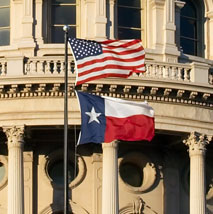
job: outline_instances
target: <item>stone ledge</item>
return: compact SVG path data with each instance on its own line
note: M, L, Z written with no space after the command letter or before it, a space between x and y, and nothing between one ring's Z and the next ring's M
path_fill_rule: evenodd
M209 108L213 107L213 93L209 93L192 90L173 88L167 87L158 87L143 85L133 85L111 84L83 84L76 87L77 90L86 91L97 95L101 95L114 97L119 98L135 100L148 100L156 102L162 102L175 103L183 105L195 105ZM20 99L36 97L64 97L64 83L56 83L33 83L4 85L0 85L0 100L5 99L12 99L16 98ZM68 97L75 97L74 89L75 89L74 83L68 83Z

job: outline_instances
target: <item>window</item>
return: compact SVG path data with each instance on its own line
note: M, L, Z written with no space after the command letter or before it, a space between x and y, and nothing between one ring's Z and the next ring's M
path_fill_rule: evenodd
M9 45L10 41L10 0L3 0L5 1L0 1L0 39L0 46L7 45Z
M122 179L123 180L128 184L131 186L136 187L140 187L142 185L143 177L143 173L139 166L135 165L137 164L129 163L125 163L120 166L120 175Z
M181 9L180 14L180 45L183 51L183 53L197 56L201 56L203 55L202 51L202 47L203 41L202 43L203 35L202 12L202 7L198 3L198 1L195 2L190 0L183 0L185 3L184 7Z
M64 182L64 166L63 159L59 160L53 161L49 164L48 171L49 177L51 178L54 183L60 186L63 186ZM76 174L75 172L75 168L74 163L70 161L68 164L68 183L70 183L74 180L78 173L78 167L76 170Z
M50 20L51 18L50 24L51 22L50 30L50 34L49 39L51 43L64 43L64 35L63 26L65 25L69 25L70 27L69 33L69 37L76 37L76 0L52 0L51 3L51 13Z
M117 28L117 35L118 39L141 39L142 37L142 31L141 10L141 0L118 0L117 5L117 23L118 27Z

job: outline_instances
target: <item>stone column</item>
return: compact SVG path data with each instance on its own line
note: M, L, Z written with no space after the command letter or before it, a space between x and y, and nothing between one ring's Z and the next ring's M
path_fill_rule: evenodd
M188 146L189 147L190 165L190 214L205 214L206 209L205 192L205 158L206 146L209 142L206 135L201 134L196 132L192 132L194 133L191 133L188 139L184 140L184 144Z
M110 143L104 143L102 144L103 152L103 167L102 188L102 214L118 214L119 212L119 208L118 187L118 170L117 149L117 143L114 141Z
M23 175L23 144L24 126L18 127L13 126L15 127L4 127L3 129L6 134L8 142L8 195L8 214L24 214L24 196Z

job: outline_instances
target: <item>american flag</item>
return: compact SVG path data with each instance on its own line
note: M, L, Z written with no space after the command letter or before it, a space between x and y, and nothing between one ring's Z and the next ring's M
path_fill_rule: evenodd
M102 78L109 77L119 77L126 78L130 76L133 72L138 73L145 72L145 66L144 62L145 56L145 52L140 40L133 40L135 39L127 40L108 40L99 42L90 40L86 40L74 38L69 38L69 43L75 60L76 70L77 70L76 85L79 85L86 82Z

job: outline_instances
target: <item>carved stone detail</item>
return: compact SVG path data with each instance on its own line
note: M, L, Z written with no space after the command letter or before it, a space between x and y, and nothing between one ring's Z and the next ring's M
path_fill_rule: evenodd
M197 92L189 90L159 87L141 86L132 87L131 85L119 84L121 85L113 84L114 85L106 84L94 84L83 84L80 86L80 90L94 93L98 95L112 96L113 97L130 99L147 100L157 100L162 102L183 103L189 105L196 105L208 107L213 107L213 101L212 103L213 94L205 92ZM63 89L63 83L53 82L51 83L34 83L18 84L4 85L0 85L0 99L22 98L29 97L62 97L64 92ZM75 97L74 89L75 89L74 83L68 83L68 97ZM90 85L91 86L92 92L90 89ZM123 90L121 93L121 87ZM176 94L176 97L173 96Z
M189 96L190 99L195 99L195 98L198 94L198 92L193 92L193 90L190 94L190 98Z
M139 152L133 152L126 155L118 160L120 170L121 165L127 163L131 163L135 165L140 169L142 174L143 174L143 181L141 185L142 186L136 187L132 186L125 182L122 178L120 174L119 175L121 183L122 186L128 191L136 193L141 193L149 191L153 186L156 181L157 177L157 169L153 162L150 159L150 158L143 154Z
M133 213L136 214L142 214L142 212L144 209L145 202L144 202L142 198L138 196L136 200L134 201L133 202Z
M211 137L204 134L201 134L197 132L192 132L187 140L184 140L183 143L189 147L189 152L190 156L192 155L201 154L205 154L206 149L206 145L210 143Z
M129 93L129 92L131 88L131 86L125 86L123 90L124 93Z
M87 91L89 84L82 84L82 86L81 87L82 91Z
M177 97L182 97L185 91L183 90L178 90L177 95Z
M143 92L145 88L146 87L141 87L140 85L137 89L137 93L143 93Z
M139 196L135 198L132 203L129 203L124 207L119 210L119 214L141 214L146 213L153 214L157 214L157 212L150 207L140 196Z
M164 91L164 96L169 96L170 92L171 94L172 89L170 89L166 88Z
M24 126L15 126L13 127L3 127L3 131L4 131L7 137L8 148L14 147L18 147L23 146L24 140Z
M156 94L158 90L158 88L153 88L155 87L151 88L151 92L150 90L151 95L156 95Z
M204 93L203 95L203 99L205 100L209 99L207 98L210 97L210 94L208 93Z
M117 90L117 85L110 85L109 91L111 92L115 92L116 88Z

